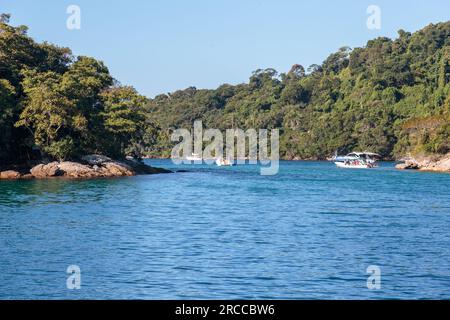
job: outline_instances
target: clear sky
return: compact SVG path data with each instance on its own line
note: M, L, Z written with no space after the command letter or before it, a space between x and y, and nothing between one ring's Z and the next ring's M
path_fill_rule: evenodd
M12 13L11 24L28 24L30 35L39 41L46 40L58 45L70 47L75 54L92 56L105 62L113 75L123 84L135 86L140 92L150 97L154 95L192 86L199 88L214 88L223 83L235 84L247 81L253 70L272 67L281 72L288 71L291 65L298 63L306 67L314 63L320 63L331 53L345 45L352 47L363 46L367 40L380 36L396 37L397 30L415 31L429 24L450 20L450 0L345 0L337 1L327 0L152 0L0 0L0 12ZM72 4L81 7L81 30L70 30L66 28L67 7ZM371 30L366 26L368 6L373 4L381 8L381 30Z

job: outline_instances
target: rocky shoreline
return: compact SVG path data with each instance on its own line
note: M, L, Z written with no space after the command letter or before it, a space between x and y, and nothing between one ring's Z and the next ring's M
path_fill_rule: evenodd
M121 177L149 174L171 173L171 171L165 169L152 167L135 160L123 160L119 161L100 155L91 155L83 157L80 161L74 162L70 161L41 163L33 166L30 168L24 168L0 171L0 180L38 179L57 178L57 177L86 179L93 178L98 178Z
M435 172L445 172L450 173L450 153L443 156L422 156L410 157L403 159L403 163L396 165L396 168L400 170L413 170Z

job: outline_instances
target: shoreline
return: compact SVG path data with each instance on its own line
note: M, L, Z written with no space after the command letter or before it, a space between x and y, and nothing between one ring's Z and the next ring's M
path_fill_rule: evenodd
M426 172L433 172L450 173L450 152L445 155L420 155L413 157L408 157L401 160L403 162L396 165L396 169L401 170L412 170Z
M43 161L32 165L22 164L12 164L8 166L0 167L0 180L24 180L41 179L58 178L81 179L108 178L123 177L141 175L172 173L172 171L147 165L141 162L134 160L114 160L105 156L97 155L89 155L75 161Z
M26 164L13 164L0 166L0 180L18 180L51 179L57 178L76 179L114 178L141 175L172 173L172 171L165 169L151 166L139 161L126 159L120 160L114 160L105 156L97 155L89 155L73 161L47 161L37 162L32 165ZM410 170L424 172L450 173L450 152L446 155L442 156L435 155L408 157L397 160L388 159L384 161L390 162L401 161L394 166L398 170ZM311 162L318 161L322 162L330 160L317 158L313 159L289 158L281 158L280 161ZM168 160L170 157L147 156L142 159Z

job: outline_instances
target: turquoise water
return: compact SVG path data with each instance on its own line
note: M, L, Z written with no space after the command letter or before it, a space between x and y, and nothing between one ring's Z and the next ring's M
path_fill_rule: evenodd
M150 160L149 164L175 169L187 168L191 172L126 178L82 181L59 180L0 182L0 299L113 299L283 299L450 298L450 175L446 174L395 171L392 163L385 163L380 169L366 170L338 169L328 162L282 162L279 175L261 177L257 166L218 167L214 166L192 166L176 167L168 160ZM66 286L68 265L78 265L81 270L81 290L69 290ZM370 264L381 268L381 290L368 290L366 269Z

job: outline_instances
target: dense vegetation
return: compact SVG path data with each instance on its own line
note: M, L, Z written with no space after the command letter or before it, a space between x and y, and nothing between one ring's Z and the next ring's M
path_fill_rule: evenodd
M345 152L355 149L374 151L391 158L409 153L445 153L450 151L450 86L449 82L450 38L450 22L428 26L413 34L400 30L398 39L394 40L382 37L368 42L364 48L343 48L332 54L320 65L312 65L306 70L302 65L294 65L288 73L278 74L274 69L258 70L253 73L248 83L234 86L225 84L214 90L199 90L192 88L158 96L149 102L153 118L161 128L157 144L153 149L155 154L167 153L170 145L169 136L170 128L191 127L194 119L201 119L207 127L226 129L231 127L248 128L279 128L281 135L281 153L284 158L325 158L336 151Z
M232 128L279 128L281 135L281 153L284 158L323 158L337 151L344 152L354 149L369 150L393 157L409 153L446 153L450 151L450 22L431 25L413 34L400 30L398 39L378 38L368 42L364 48L343 48L331 55L320 65L312 65L306 70L302 65L294 65L288 73L278 74L274 69L256 70L247 83L233 86L225 84L214 90L198 90L194 87L149 99L140 95L131 87L122 86L112 78L106 66L100 61L84 56L74 57L69 49L46 43L37 43L28 36L26 27L9 25L9 15L2 15L0 22L0 162L17 162L44 157L56 159L75 159L85 154L99 153L116 157L149 155L168 156L171 149L170 135L173 128L191 128L194 120L201 119L206 127L223 129Z
M88 57L74 57L69 49L55 46L48 43L37 43L27 36L27 28L23 26L15 27L8 24L9 16L2 14L0 22L0 158L2 162L22 162L43 157L61 160L66 159L74 159L90 153L100 153L118 157L128 154L139 154L151 143L150 139L154 136L152 124L147 121L146 108L147 99L136 92L133 88L121 86L111 76L102 62Z

